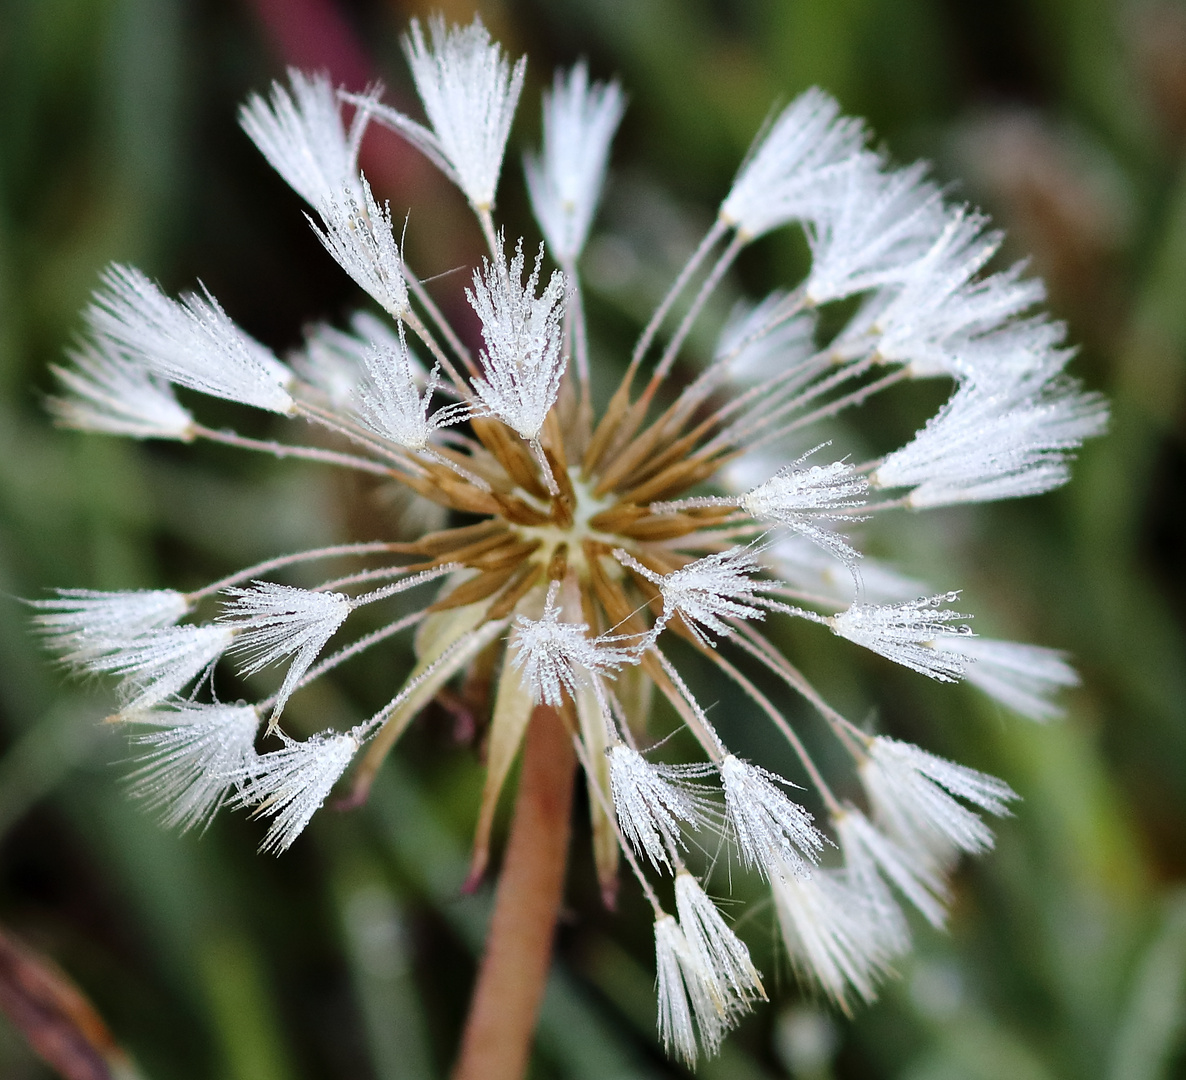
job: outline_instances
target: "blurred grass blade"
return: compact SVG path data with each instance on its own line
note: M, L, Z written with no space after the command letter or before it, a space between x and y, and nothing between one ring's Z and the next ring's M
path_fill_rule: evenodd
M79 764L87 758L101 730L98 724L80 719L76 702L66 700L15 742L0 760L0 840L35 803L48 794Z
M251 943L236 933L224 931L207 934L198 946L198 956L211 1017L219 1032L225 1070L222 1074L227 1080L290 1080L295 1074L289 1064L285 1045L278 1029L271 999Z
M1167 902L1163 922L1137 968L1132 992L1120 1020L1109 1076L1113 1080L1160 1080L1171 1075L1170 1065L1186 1028L1186 891L1179 891Z
M406 917L394 892L371 867L359 860L339 859L334 876L334 890L344 931L352 977L363 1016L376 1080L430 1080L435 1077L425 1017L413 975Z

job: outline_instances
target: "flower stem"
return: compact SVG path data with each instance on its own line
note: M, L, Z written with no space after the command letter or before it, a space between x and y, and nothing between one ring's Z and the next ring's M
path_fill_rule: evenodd
M453 1080L520 1080L526 1074L537 1017L551 960L554 931L561 905L569 839L575 759L569 735L557 713L546 705L535 708L528 730L517 802L488 935Z

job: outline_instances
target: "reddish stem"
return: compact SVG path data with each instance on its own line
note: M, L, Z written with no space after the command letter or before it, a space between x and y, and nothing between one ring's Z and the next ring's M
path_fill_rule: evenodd
M496 902L453 1080L520 1080L526 1073L534 1031L552 955L554 932L562 900L569 839L575 757L569 735L556 711L539 705L530 721L513 823L496 894Z

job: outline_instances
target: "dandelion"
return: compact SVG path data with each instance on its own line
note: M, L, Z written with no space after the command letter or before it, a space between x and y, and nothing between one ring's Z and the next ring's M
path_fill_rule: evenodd
M114 342L102 339L85 343L71 354L72 368L52 367L67 396L50 399L49 406L59 424L65 427L139 438L157 438L189 441L192 437L193 416L178 401L170 384L125 355Z
M161 383L174 383L208 394L282 414L292 414L295 404L286 389L292 374L264 347L235 325L211 296L189 293L180 302L169 299L144 275L134 268L114 265L104 274L104 287L96 293L86 316L97 349L119 350L147 376Z
M824 843L823 837L812 823L812 815L785 795L779 787L779 778L771 772L728 755L721 764L721 773L730 820L746 865L755 867L766 876L779 875L787 868L801 876L809 876L807 862L815 862Z
M179 692L201 675L208 672L233 641L233 631L214 625L183 625L149 630L134 637L114 642L110 649L84 658L87 671L115 674L120 677L119 695L125 712L145 709Z
M343 126L339 101L332 85L324 74L308 76L296 69L289 69L290 90L274 82L269 101L254 93L240 111L240 124L274 169L316 210L335 201L343 190L358 186L357 157L368 116L367 109L358 109L349 130Z
M840 516L837 512L862 504L868 481L855 474L851 464L844 461L801 467L808 457L823 447L818 447L779 470L773 477L742 497L740 504L755 518L779 521L847 563L854 563L858 555L843 538L818 526L817 520L835 520Z
M366 372L366 359L369 353L395 353L400 351L400 340L389 324L365 311L358 311L352 316L350 331L343 331L327 323L318 323L306 330L304 347L287 356L287 362L305 383L322 394L335 411L342 411L355 400L355 393ZM424 386L428 373L409 348L406 359L417 387Z
M573 700L582 686L599 686L599 679L611 674L631 660L629 651L618 646L616 637L589 637L587 625L561 621L562 609L555 603L560 585L554 581L549 589L542 618L534 619L521 615L517 616L512 662L514 668L521 669L536 699L554 707L561 707L566 697Z
M258 756L244 768L238 778L242 782L236 805L255 807L255 814L275 818L261 845L261 850L279 853L287 849L306 826L344 772L357 751L360 743L353 733L321 733L301 742L282 735L284 745L278 750Z
M456 677L494 683L472 882L485 873L498 798L525 744L520 798L566 807L572 743L586 775L596 872L609 899L625 866L654 907L659 1040L685 1063L717 1051L730 1027L766 994L745 944L701 885L718 861L766 880L794 967L842 1008L869 999L909 944L901 898L941 926L951 861L993 843L985 815L1004 816L1015 795L1005 782L851 723L805 677L784 648L792 620L828 648L826 630L939 682L967 680L1021 714L1046 720L1075 674L1056 651L972 636L952 591L932 590L858 551L888 514L1039 493L1066 481L1076 448L1104 428L1106 407L1068 377L1063 328L1037 311L1043 288L1019 268L985 271L1001 240L977 211L950 204L920 166L898 168L867 148L866 129L819 89L798 96L759 135L703 238L643 329L621 381L602 409L594 399L579 259L594 223L624 97L617 84L592 82L585 65L557 75L545 104L543 149L527 159L527 187L545 244L500 233L492 214L523 76L478 20L458 29L439 18L413 25L405 47L428 124L300 71L243 107L241 125L285 181L302 196L327 253L377 306L342 327L315 325L285 363L244 332L205 290L169 297L136 268L114 265L102 277L50 408L63 425L110 435L212 442L380 478L438 507L434 531L397 539L377 536L272 558L192 591L64 589L31 603L36 630L74 672L111 678L140 759L132 789L170 825L201 828L225 805L269 819L263 849L286 851L338 787L357 803L414 717ZM466 194L489 250L464 291L479 321L480 349L470 352L405 261L398 223L358 168L358 144L372 121L398 130ZM488 957L477 991L497 983L499 963L545 973L554 917L519 926L521 869L560 883L569 820L560 812L515 815ZM738 255L754 238L791 223L802 230L812 259L804 281L737 308L699 372L683 349ZM371 717L301 739L284 730L285 710L307 687L363 653L382 654L406 631L415 657ZM951 399L904 445L866 461L854 428L884 390L920 379L949 379ZM733 711L699 700L700 668L734 687L796 758L795 783L729 749ZM204 424L202 394L256 408L331 438L263 439ZM835 744L819 756L801 737L786 699L801 699ZM660 761L652 746L679 727L688 760ZM669 707L670 730L649 727L647 703L657 694ZM670 875L677 917L664 912L651 880ZM228 676L253 699L234 706L219 703ZM481 1046L467 1041L461 1056L482 1076ZM835 782L864 796L855 806L834 795ZM376 614L363 632L351 616L364 605ZM505 1032L526 1055L531 1031Z
M240 668L242 674L252 674L290 655L293 659L273 706L273 727L301 677L310 667L325 644L344 622L351 609L350 599L341 593L315 592L273 582L260 581L247 588L232 587L226 591L230 599L219 619L238 630L231 650L245 654L246 662Z
M866 1002L875 1000L877 983L891 971L898 941L886 935L884 914L876 897L872 898L842 870L823 870L805 879L791 872L773 877L772 884L775 905L783 939L792 961L805 980L820 987L828 997L847 1013L854 995Z
M410 313L407 284L404 276L402 254L395 239L389 205L379 206L365 177L359 176L321 203L324 231L313 224L314 231L329 252L356 283L394 318L399 319Z

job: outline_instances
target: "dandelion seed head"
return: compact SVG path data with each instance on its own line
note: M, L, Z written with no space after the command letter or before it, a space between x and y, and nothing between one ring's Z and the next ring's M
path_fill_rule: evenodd
M292 375L280 361L232 322L211 295L186 294L177 302L167 297L137 269L113 264L104 274L102 288L96 292L85 316L98 348L118 352L155 379L281 414L291 414L295 403L286 388Z
M860 154L866 136L860 121L840 117L838 104L827 94L815 87L801 94L782 111L751 150L720 209L721 220L754 238L786 223L806 217L823 205L826 183L847 162Z
M760 588L765 584L755 577L762 569L754 549L739 546L725 552L705 556L667 574L657 574L620 549L614 552L615 558L657 586L662 597L665 617L678 614L701 642L711 644L704 631L726 638L733 632L726 619L764 619L764 611L757 603Z
M869 756L859 772L877 822L906 849L927 854L942 868L960 852L976 854L993 846L992 832L977 814L957 801L958 797L996 816L1008 815L1008 802L1018 798L1009 786L996 778L936 756L913 745L880 735L873 740Z
M806 878L790 872L772 877L772 888L782 936L796 970L811 984L817 985L841 1010L848 1011L854 996L869 1004L876 999L878 982L891 971L897 942L885 936L886 925L877 900L871 900L842 871L821 870Z
M1052 698L1060 689L1079 685L1079 677L1061 651L1033 645L975 637L971 639L961 639L958 650L971 662L965 670L965 680L980 690L1019 714L1040 722L1062 715L1062 711ZM942 650L949 646L945 638L936 640L936 647Z
M253 93L240 111L240 124L269 163L308 204L316 209L337 198L345 185L357 190L358 182L357 155L367 118L366 109L358 109L349 130L343 123L338 95L325 74L306 75L294 67L288 70L290 89L274 81L269 100Z
M401 319L410 314L407 283L404 276L402 253L395 238L389 204L378 204L365 177L359 176L318 204L324 228L310 221L318 238L347 274L394 318Z
M48 648L61 654L66 663L85 668L87 660L109 653L152 630L170 626L181 620L190 608L185 595L172 590L135 590L108 592L86 589L55 589L56 597L25 602L37 611L32 620Z
M178 402L170 383L122 353L113 341L101 339L84 342L69 355L73 366L52 368L65 393L49 400L50 409L59 425L79 430L141 438L157 438L189 441L193 436L193 415Z
M622 639L611 637L590 638L587 625L562 620L562 608L556 604L557 586L550 589L541 619L533 619L522 615L516 616L512 663L514 667L521 670L537 699L554 707L560 707L566 695L575 698L578 688L601 676L610 674L634 659L630 650L617 644Z
M728 926L715 905L690 873L682 872L676 875L675 886L676 905L679 923L690 951L697 959L700 968L712 974L716 983L715 997L719 1014L724 1021L750 1011L755 1001L767 999L759 973L753 964L747 947Z
M659 1037L685 1063L718 1050L726 1033L765 993L737 922L726 921L702 885L718 862L767 880L790 957L802 976L843 1008L868 999L910 943L902 900L941 926L951 861L992 845L984 814L1003 815L1015 795L1005 782L852 724L800 671L788 620L829 643L823 628L939 682L969 681L1015 711L1044 720L1075 675L1056 651L973 637L951 591L938 594L857 550L888 513L1040 493L1066 481L1077 448L1105 428L1107 406L1069 377L1065 328L1039 311L1043 288L1020 267L989 271L1002 239L980 212L950 203L922 165L897 168L823 90L808 90L771 118L725 193L718 216L643 329L616 389L602 387L602 353L615 339L588 332L580 266L625 98L617 83L592 83L584 65L558 73L544 105L543 148L526 162L529 197L558 271L543 281L543 243L528 271L523 239L509 251L492 211L525 63L510 61L480 22L412 24L405 48L427 124L385 105L379 91L337 92L326 77L297 72L243 106L241 124L268 160L302 198L321 243L377 307L341 328L317 324L285 365L204 291L169 297L138 269L115 265L104 274L50 407L62 425L108 434L216 443L358 474L434 512L402 517L398 531L271 557L190 592L65 590L31 604L36 630L78 672L111 677L141 757L133 790L171 825L202 828L227 803L268 819L264 850L287 850L361 753L351 795L358 800L403 730L457 678L467 704L494 682L474 867L482 871L493 812L538 704L566 719L586 773L596 870L603 896L614 896L620 867L634 873L655 911ZM359 140L372 121L396 130L466 194L489 250L464 291L481 324L476 353L444 317L465 287L447 275L425 286L404 257L402 227L359 169ZM297 740L279 726L292 696L366 652L391 671L404 632L415 656L378 709L353 727ZM802 280L734 308L705 367L691 370L737 256L755 238L790 223L802 230L811 262ZM863 456L893 426L860 424L886 389L937 375L955 383L949 401L906 443ZM736 700L775 729L813 789L801 797L777 773L729 748ZM256 436L201 422L206 403L186 390L261 409L272 430ZM275 664L279 688L251 704L220 704L224 666L253 686ZM800 699L835 742L819 753L777 694ZM664 914L650 876L671 875L678 918ZM678 734L669 747L695 756L675 764L653 760L654 743ZM826 809L836 849L803 804Z

